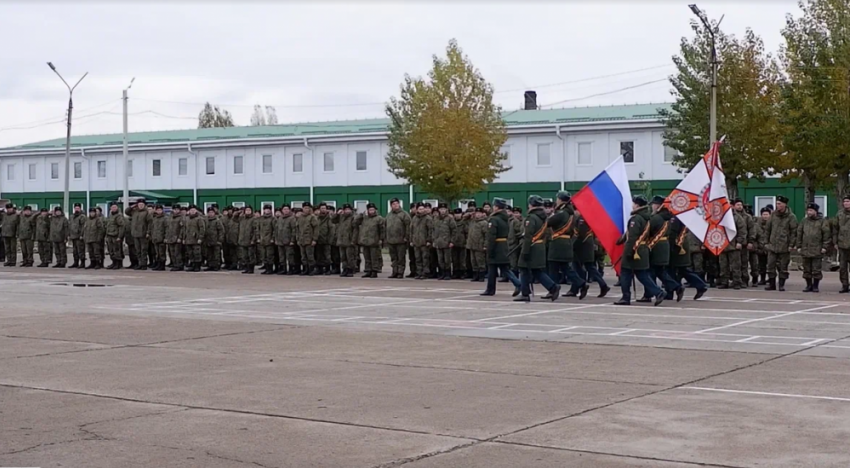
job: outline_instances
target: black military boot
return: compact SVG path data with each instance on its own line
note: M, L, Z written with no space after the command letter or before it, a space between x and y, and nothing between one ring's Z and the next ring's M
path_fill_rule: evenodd
M69 268L73 268L74 269L78 268L78 260L75 259L73 263Z
M264 270L262 274L265 275L270 275L274 274L274 270L272 265L270 264L264 264Z
M760 275L758 285L761 286L765 285L767 284L766 277L765 275Z
M347 268L345 271L344 276L345 277L349 278L353 277L353 272L351 268Z
M192 271L195 272L200 272L201 270L201 266L200 262L196 262L193 267Z
M278 268L277 275L287 275L288 273L286 266L283 264L281 264Z
M813 283L811 279L805 279L806 285L806 287L802 292L806 293L811 292L812 292L813 288Z
M417 278L418 276L413 268L412 270L411 268L411 273L406 276L406 278L411 279Z
M94 269L94 266L96 262L94 260L90 260L89 263L89 265L84 267L84 269Z
M478 272L474 272L473 274L472 272L472 276L470 280L472 282L477 282L478 280L478 276L479 276Z
M93 261L94 265L93 269L98 270L102 268L101 261L97 261L99 262L94 262Z
M815 293L819 293L819 286L820 280L815 279L813 282L812 292Z
M779 284L778 289L780 292L784 292L785 290L785 284L786 280L784 279L779 279Z
M841 294L845 294L850 293L850 285L843 285L841 290L838 292Z
M766 291L775 291L776 289L776 279L774 278L769 278L766 284L768 285L765 288Z
M361 278L370 278L371 276L371 272L367 271L365 271Z

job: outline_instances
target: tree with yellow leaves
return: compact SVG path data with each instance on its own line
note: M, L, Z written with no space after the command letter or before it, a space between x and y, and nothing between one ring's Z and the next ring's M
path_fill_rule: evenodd
M456 41L452 39L447 46L445 58L433 56L433 66L426 79L405 75L399 98L392 97L385 108L390 120L387 162L389 169L394 175L447 202L453 202L480 191L499 174L507 170L503 165L505 157L500 150L507 137L500 107L493 103L493 88L463 54Z

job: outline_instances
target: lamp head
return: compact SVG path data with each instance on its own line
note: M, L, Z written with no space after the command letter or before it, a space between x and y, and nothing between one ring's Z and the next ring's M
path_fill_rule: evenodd
M48 66L55 72L56 70L55 66L51 63L53 62L47 62Z

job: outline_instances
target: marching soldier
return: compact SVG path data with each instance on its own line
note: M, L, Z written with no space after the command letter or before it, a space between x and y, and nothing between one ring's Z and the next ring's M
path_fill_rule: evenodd
M411 222L411 228L412 232L411 236L412 244L415 250L417 280L423 280L430 275L430 248L434 234L434 225L433 218L428 214L427 207L422 203L418 203L417 208L418 212Z
M30 206L25 206L18 225L17 238L20 244L22 257L21 267L32 267L34 262L33 254L34 246L35 227L36 218L33 214Z
M281 209L281 216L275 219L274 232L274 239L277 247L279 263L277 274L280 275L294 274L296 268L295 263L295 259L293 250L295 245L295 238L294 234L295 218L289 205L284 205Z
M451 260L452 266L452 270L451 279L460 279L465 277L467 268L466 261L466 242L468 234L469 223L464 218L464 214L462 208L456 208L453 213L456 227L452 240L452 245L451 250L452 256Z
M574 253L574 267L578 277L589 282L592 281L598 283L600 287L600 292L597 297L601 298L605 297L610 290L602 275L597 268L596 253L597 247L595 238L593 232L578 209L574 209L574 222L575 226L574 231L573 249Z
M167 220L163 213L163 205L156 204L151 218L150 237L150 243L153 248L154 255L151 259L151 270L156 271L164 271L166 262L166 240Z
M90 264L84 268L89 269L102 269L103 257L102 247L105 236L105 228L103 218L98 216L96 208L89 208L89 216L83 228L83 238L87 247Z
M115 203L111 203L110 208L110 215L107 219L105 229L106 242L111 263L106 269L117 270L123 268L124 251L123 247L126 228L126 219L120 212L118 205Z
M522 208L518 207L513 207L512 211L512 215L509 222L508 244L511 269L515 276L519 273L518 267L518 263L520 252L519 245L523 227Z
M337 244L340 250L340 254L342 267L341 277L352 277L356 263L357 249L355 245L353 221L354 223L353 211L351 205L346 203L342 207L343 210L337 221ZM394 274L390 277L399 277ZM403 263L402 265L402 274L403 272Z
M17 242L17 233L20 220L20 216L17 212L13 204L8 203L3 218L2 226L0 226L0 234L2 234L6 256L6 260L3 266L16 266L18 245Z
M777 275L779 278L779 291L784 291L785 282L789 276L788 269L790 261L790 253L795 247L798 223L796 217L787 206L788 198L780 195L776 197L777 201L776 208L767 224L766 231L768 258L767 270L769 279L768 285L765 289L771 291L777 289Z
M727 245L720 256L720 282L717 287L720 289L729 289L731 280L731 288L738 290L742 288L742 253L746 248L749 236L745 219L738 211L733 209L732 212L734 221L736 228L736 238Z
M315 248L317 244L320 222L313 213L311 204L305 202L302 207L303 212L298 221L297 227L298 231L298 241L301 253L302 262L304 267L301 276L312 276L320 273L317 265L317 261L315 257Z
M69 220L65 217L61 207L57 205L54 209L53 215L50 220L49 239L52 244L52 248L56 262L53 268L65 268L67 261L67 244L69 233Z
M668 270L670 258L669 231L670 221L673 217L672 213L664 206L664 198L655 195L650 202L653 213L650 218L650 228L647 246L650 251L650 275L655 282L656 278L661 281L666 296L678 293L680 298L684 291L679 291L681 285L670 276ZM643 297L636 302L647 303L652 302L654 298L647 296L646 288Z
M133 269L140 270L147 270L148 258L147 259L148 247L148 242L150 238L150 228L152 217L146 207L145 199L138 199L135 207L128 207L124 214L130 217L130 233L133 240L134 249L138 260L138 265Z
M221 251L225 238L225 229L221 219L217 214L215 208L209 207L204 232L203 244L206 251L207 265L206 271L221 271L221 260L222 256Z
M359 236L358 243L363 248L364 262L364 273L363 278L377 278L379 273L382 269L382 263L381 245L386 242L386 227L384 219L377 212L377 208L375 204L369 202L365 216L361 214L356 222L359 226Z
M185 221L184 230L183 244L186 248L186 266L185 271L200 272L203 259L202 252L202 248L205 237L206 225L205 221L195 205L190 205L188 217Z
M647 200L642 196L635 196L633 200L633 208L627 227L627 231L618 241L618 245L625 245L622 257L620 279L622 298L614 305L630 305L632 283L636 276L647 291L644 296L654 297L656 306L661 304L666 297L650 275L649 249L647 245L650 229L650 209L647 205Z
M239 216L239 234L237 240L239 247L239 262L242 268L242 274L253 274L256 261L256 230L255 223L256 219L253 215L253 209L249 206L245 206Z
M41 208L39 214L34 216L36 219L35 240L38 246L40 261L39 268L48 267L52 260L52 245L50 242L50 214L47 208Z
M812 203L807 206L806 217L798 224L796 244L802 257L803 269L803 277L806 283L806 288L802 291L819 293L819 284L823 277L822 268L822 259L828 248L831 240L830 226L819 212L819 205Z
M553 301L557 300L560 294L560 286L551 279L546 272L546 243L545 234L547 226L545 213L543 207L543 199L539 196L533 195L528 198L528 213L524 225L519 262L521 287L520 296L515 298L515 302L530 302L531 284L536 280L549 291L548 297Z
M391 209L386 218L386 234L392 266L392 274L388 277L394 279L403 279L406 266L405 258L410 241L410 232L411 218L409 214L401 209L400 202L398 198L394 198L390 201Z
M842 287L839 293L850 293L850 278L848 278L848 269L850 266L850 195L844 195L842 202L842 209L836 217L834 233L834 244L838 250L839 260L839 276Z
M507 237L510 229L509 224L510 211L508 209L506 200L499 198L494 198L494 207L493 214L489 217L486 236L488 272L486 289L480 296L493 296L496 292L496 278L502 274L515 285L515 295L519 294L521 287L521 283L509 269L510 263L508 248Z
M697 300L703 296L707 290L707 286L704 282L694 271L690 269L692 247L688 244L697 237L691 235L690 231L678 217L673 216L669 222L669 239L673 241L670 247L670 263L668 269L668 273L679 286L676 292L676 301L680 302L684 294L684 290L681 286L681 279L685 279L689 285L697 290L694 300ZM664 299L673 299L673 291L667 291L667 297Z
M471 268L473 275L472 282L485 282L484 276L486 268L486 237L487 227L486 214L482 206L481 208L476 208L474 220L470 225L466 247L470 253L471 263Z
M575 229L575 217L570 206L571 196L567 191L561 191L557 193L552 215L547 220L548 227L551 231L551 239L547 248L547 257L550 275L554 281L562 277L567 279L571 285L570 291L565 293L565 297L578 297L582 300L586 297L589 287L585 279L578 276L572 266L574 258L573 237ZM549 295L542 298L549 299Z
M274 244L274 224L275 220L273 216L271 205L265 205L263 208L263 215L255 221L258 241L258 250L262 251L261 257L263 262L263 275L269 275L274 274L274 264L273 266L275 245Z
M448 214L448 206L445 202L438 205L438 213L435 219L434 232L434 246L436 250L440 272L439 280L451 280L451 266L453 241L457 227L453 215Z

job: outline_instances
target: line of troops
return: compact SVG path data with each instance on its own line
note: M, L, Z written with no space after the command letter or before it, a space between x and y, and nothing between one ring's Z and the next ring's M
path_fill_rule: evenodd
M381 247L388 248L392 265L391 278L409 278L490 280L515 283L520 300L529 297L520 280L527 269L528 284L541 283L551 292L546 297L555 299L554 286L571 285L568 295L586 296L587 281L600 283L600 298L610 290L602 278L605 252L566 192L558 192L554 201L530 196L527 216L501 199L450 211L446 204L417 203L406 213L397 199L391 200L391 211L383 218L372 203L359 215L347 204L338 209L321 202L315 209L308 203L299 208L265 206L257 213L250 207L210 207L205 215L194 206L176 207L167 215L161 205L150 206L142 199L121 214L117 204L110 205L110 216L104 217L99 207L89 209L87 217L78 203L69 218L60 209L34 211L27 206L19 213L11 203L0 214L0 235L3 239L0 259L7 266L14 266L18 245L22 254L22 267L33 267L36 243L42 267L47 267L55 256L55 267L66 267L69 240L74 258L71 268L103 268L106 254L112 259L108 269L122 269L126 243L132 269L201 271L238 270L251 274L258 265L265 274L351 276L363 267L364 277L377 277L383 266ZM808 204L806 217L799 223L783 196L777 196L777 206L762 209L757 219L740 198L733 201L737 238L718 256L713 255L664 205L664 198L635 197L628 231L621 241L625 246L619 287L637 278L646 288L640 303L681 297L681 280L685 278L701 297L706 287L737 289L766 284L768 290L784 290L791 252L800 253L807 292L819 292L824 254L834 249L839 253L841 293L849 293L848 270L850 255L850 196L843 198L843 209L835 218L825 219L816 204ZM646 286L659 280L664 290ZM488 283L486 295L496 288ZM626 304L631 297L624 292Z

